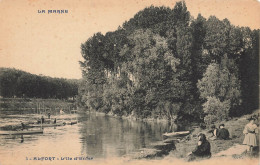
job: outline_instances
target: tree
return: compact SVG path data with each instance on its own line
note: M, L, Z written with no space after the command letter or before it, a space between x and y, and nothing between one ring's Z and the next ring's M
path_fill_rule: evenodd
M136 94L132 96L134 100L137 96L142 98L137 98L144 101L134 101L132 108L139 115L145 117L150 116L152 112L157 106L158 102L163 102L167 100L171 100L177 97L180 92L172 93L173 88L171 83L174 79L173 75L176 71L176 68L180 61L175 57L173 55L169 49L166 40L158 35L156 35L149 30L137 30L128 37L130 42L133 47L124 47L121 52L121 56L126 56L128 62L122 66L122 73L128 76L131 81L131 83ZM141 111L139 111L140 107L143 107Z
M55 98L66 99L69 97L75 97L77 94L78 87L77 80L72 80L76 82L71 82L71 80L54 78L43 76L39 76L18 70L14 69L4 68L0 68L0 95L4 97L19 97L42 98Z
M220 111L218 114L226 114L222 116L227 118L241 103L241 98L240 81L238 78L237 68L235 65L234 60L230 60L225 55L225 57L220 64L213 63L209 65L201 80L199 80L197 86L200 92L200 97L207 102L203 105L203 109L205 113L208 113L208 117L206 116L205 120L209 120L211 114L217 110ZM216 106L222 107L223 109L219 108L213 111L211 110L217 107ZM223 118L216 117L220 120ZM211 104L212 101L215 104ZM206 122L211 122L210 120ZM228 113L225 112L228 111Z

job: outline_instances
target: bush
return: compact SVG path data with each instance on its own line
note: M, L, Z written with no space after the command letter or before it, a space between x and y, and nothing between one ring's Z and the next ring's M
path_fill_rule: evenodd
M230 101L227 101L221 102L218 98L214 97L207 97L207 101L203 104L203 109L206 114L207 114L204 118L205 123L208 125L215 123L213 122L222 121L228 119L228 117L230 106Z

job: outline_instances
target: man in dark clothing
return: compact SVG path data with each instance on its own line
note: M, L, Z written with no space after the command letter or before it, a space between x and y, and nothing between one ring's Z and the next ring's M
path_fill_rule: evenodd
M25 128L25 126L23 122L21 122L21 130L24 130Z
M210 148L211 150L210 144L207 140L205 134L201 134L203 133L199 134L199 141L197 146L191 153L190 155L189 153L189 157L188 161L191 161L196 159L197 158L210 158L211 156Z
M217 138L221 140L226 140L230 139L229 136L229 132L225 127L224 129L224 124L222 124L218 127L220 128L217 135Z
M44 117L42 115L41 120L42 125L44 122Z

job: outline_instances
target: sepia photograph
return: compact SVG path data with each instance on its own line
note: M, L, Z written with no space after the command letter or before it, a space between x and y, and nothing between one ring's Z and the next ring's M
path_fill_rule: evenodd
M114 165L150 164L173 165L260 165L259 144L259 127L260 121L259 100L260 10L260 0L0 0L0 155L0 165L97 165L109 164Z

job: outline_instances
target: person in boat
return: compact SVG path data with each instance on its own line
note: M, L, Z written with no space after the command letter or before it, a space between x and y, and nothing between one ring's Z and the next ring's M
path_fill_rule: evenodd
M60 114L64 114L64 112L61 108L60 113Z
M41 119L39 117L37 120L37 124L40 124L41 123Z
M25 129L25 125L21 120L21 130L24 130Z
M192 161L196 159L207 159L211 157L211 148L210 144L206 138L205 134L200 133L198 136L199 140L197 145L195 149L190 153L188 155L188 161Z
M44 117L42 115L41 120L42 125L44 122Z
M258 129L256 123L255 125L256 118L252 117L251 117L248 119L249 121L248 125L247 123L243 131L243 133L245 136L243 143L245 145L247 145L247 153L250 154L253 152L253 148L257 146L257 141L256 134L258 133Z
M219 132L218 128L214 125L211 126L211 130L208 132L213 134L212 135L212 136L208 139L213 140L217 139L218 132Z
M230 139L229 135L229 131L225 128L224 129L225 125L223 124L222 124L218 127L220 128L217 135L217 138L221 140L229 140Z
M25 142L24 141L24 138L22 134L21 136L21 143Z
M56 118L55 118L53 123L56 124Z
M50 119L51 114L52 113L48 112L48 119Z

